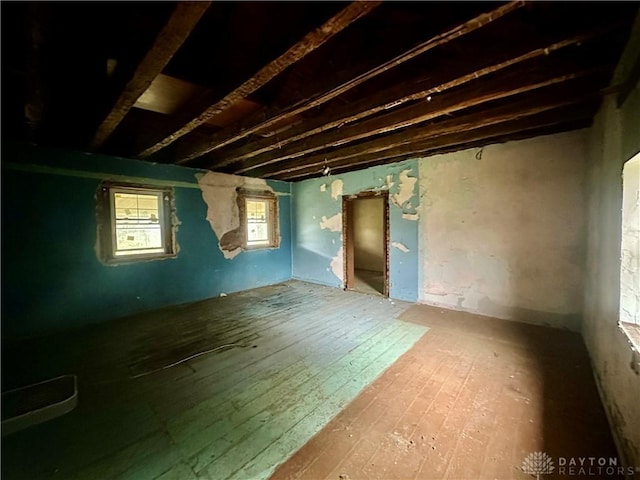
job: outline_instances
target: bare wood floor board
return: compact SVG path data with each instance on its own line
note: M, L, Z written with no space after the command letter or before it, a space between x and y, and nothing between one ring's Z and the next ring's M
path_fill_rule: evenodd
M524 479L535 478L522 470L522 461L530 452L543 451L555 459L556 470L540 478L574 478L559 469L557 458L616 457L616 451L593 378L587 353L579 334L419 305L414 305L402 313L401 319L429 326L430 330L404 355L274 473L270 480L299 479ZM605 478L595 472L590 478Z
M181 479L268 478L276 466L293 454L421 337L429 327L396 319L411 304L294 281L286 283L138 315L75 331L12 343L3 349L3 375L9 384L28 383L66 371L79 375L79 405L74 411L57 419L3 438L2 446L2 477L9 479ZM225 345L232 345L169 368L161 368L202 351Z
M353 290L364 293L375 295L382 295L384 291L384 273L380 272L360 269L355 269L354 274L354 281Z

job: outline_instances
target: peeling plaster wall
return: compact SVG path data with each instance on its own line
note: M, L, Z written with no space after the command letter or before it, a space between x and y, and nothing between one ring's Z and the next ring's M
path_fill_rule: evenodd
M487 146L483 150L473 149L425 158L420 161L420 190L422 201L420 232L421 263L420 302L502 318L579 330L582 307L584 260L584 180L586 164L586 131L582 130L521 141Z
M32 335L81 326L169 305L184 303L287 280L291 277L290 211L290 183L269 181L269 186L279 194L281 245L279 249L244 252L232 259L225 259L218 246L218 240L207 219L208 209L196 179L203 171L182 167L12 143L2 140L2 322L3 336ZM178 254L176 258L108 266L99 262L94 248L96 241L96 190L100 182L106 179L174 187L176 208L180 224L177 230ZM225 214L221 205L218 211Z
M348 195L371 190L390 190L390 241L403 245L406 251L399 248L390 248L390 297L414 302L417 298L418 259L417 255L418 223L419 214L417 189L418 163L412 160L349 173L293 183L292 236L293 278L343 288L342 211L342 194Z
M207 218L218 239L218 245L225 258L231 259L243 252L240 246L235 245L240 242L226 242L225 238L231 236L238 237L237 232L240 228L240 214L237 202L237 188L241 187L249 189L264 190L274 193L273 189L267 185L266 180L220 173L210 171L205 173L200 173L196 175L203 199L207 205Z
M583 335L591 357L595 375L620 454L626 465L640 466L640 357L618 325L620 301L622 206L622 184L621 177L624 163L640 151L640 84L638 84L621 109L616 108L614 95L605 97L599 113L595 117L590 136L590 160L588 174L588 242ZM636 46L640 51L640 29L636 29Z

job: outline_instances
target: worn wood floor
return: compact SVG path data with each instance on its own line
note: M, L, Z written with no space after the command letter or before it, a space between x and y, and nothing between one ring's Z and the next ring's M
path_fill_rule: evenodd
M63 335L3 345L3 389L74 371L80 378L80 404L72 413L2 439L2 478L13 479L178 479L267 478L278 464L272 479L528 479L536 477L522 471L523 459L531 452L543 451L553 458L555 470L539 478L621 478L592 470L581 473L560 468L559 459L617 457L580 336L573 333L415 305L293 281L283 284L125 319ZM144 374L200 351L231 343L243 346L226 348L149 375Z
M276 466L294 453L420 338L428 329L423 325L395 320L410 304L294 281L188 305L173 307L65 334L3 345L3 389L74 372L79 376L79 406L67 415L8 436L2 439L2 479L182 479L268 478ZM169 368L161 368L193 354L224 345L232 345Z
M353 290L358 292L376 295L383 295L384 291L384 272L371 271L369 270L355 269L354 274L354 283Z
M588 458L616 459L616 452L592 376L589 360L580 336L573 333L415 305L400 315L403 320L429 326L430 330L403 356L276 472L271 480L298 479L530 479L537 476L523 472L523 460L532 452L544 452L552 458L554 469L551 474L540 474L540 479L600 478L620 478L618 468L607 470L568 468L570 461ZM562 467L560 457L567 463Z

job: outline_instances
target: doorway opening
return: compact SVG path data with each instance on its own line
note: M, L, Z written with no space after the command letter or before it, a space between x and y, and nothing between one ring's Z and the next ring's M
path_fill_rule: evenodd
M388 192L362 192L356 195L343 196L343 232L344 246L345 288L365 293L389 296L388 268L389 246L389 221Z

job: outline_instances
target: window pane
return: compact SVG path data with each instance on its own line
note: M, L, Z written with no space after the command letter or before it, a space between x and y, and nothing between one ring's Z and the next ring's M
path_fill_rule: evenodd
M268 232L268 225L265 223L249 223L247 226L247 244L250 245L268 244L269 237Z
M640 325L640 154L638 154L624 164L623 173L622 228L621 257L620 298L620 321Z
M246 205L247 215L247 219L249 223L254 222L266 222L267 208L266 201L261 201L247 200Z
M247 245L269 245L268 207L266 200L246 200L247 232Z
M133 254L160 253L164 251L163 244L162 226L160 222L160 194L143 194L118 192L114 194L116 255Z

